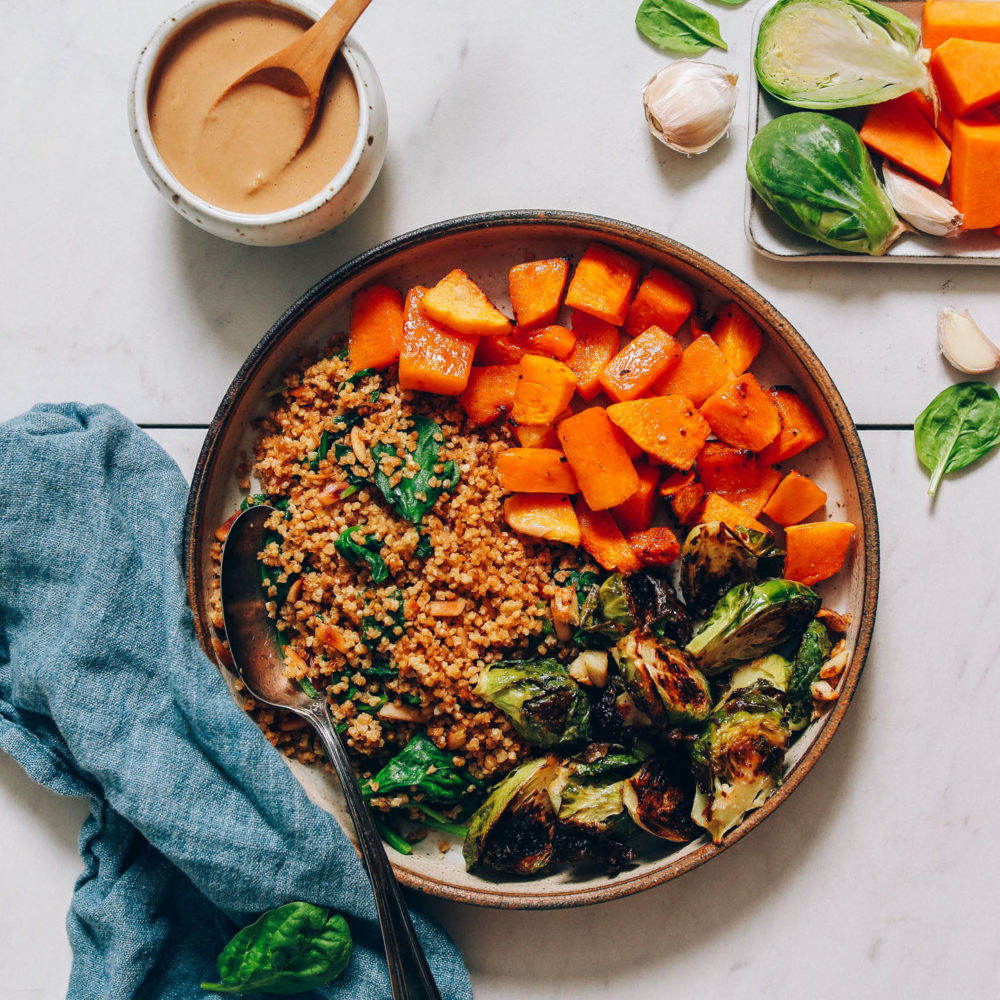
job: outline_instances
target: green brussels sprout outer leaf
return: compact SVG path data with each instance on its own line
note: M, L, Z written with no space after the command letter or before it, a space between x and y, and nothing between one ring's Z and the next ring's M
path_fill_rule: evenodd
M785 552L778 547L773 534L744 527L730 526L718 520L697 525L686 536L680 558L680 576L681 592L692 615L701 616L710 611L719 599L735 585L746 582L754 583L761 579L781 577L784 568Z
M819 620L815 618L806 628L798 648L792 668L788 689L788 699L786 713L786 719L792 731L799 731L809 723L813 708L811 686L818 676L821 668L831 654L832 644L828 628Z
M806 625L820 607L820 599L814 590L796 582L777 578L754 585L746 583L737 585L722 597L711 614L686 647L704 674L711 676L724 670L735 661L749 660L767 653L793 638L797 639Z
M615 648L614 653L627 689L637 708L658 727L699 725L707 719L712 709L712 700L708 680L684 651L665 640L659 640L640 631L634 631L625 636Z
M754 56L755 73L762 87L777 98L796 107L824 110L873 104L886 101L915 90L932 94L927 62L930 53L920 47L919 27L902 13L869 0L778 0L766 14L760 25Z
M877 256L882 254L905 229L893 209L875 173L868 151L854 128L835 117L809 112L799 112L781 116L764 125L752 139L747 162L747 174L754 191L791 229L840 250Z
M553 840L564 770L556 757L550 756L525 762L504 778L469 819L462 855L469 871L481 863L498 870L525 875L535 874L545 869L552 861L554 852Z
M633 628L635 623L627 598L622 574L616 573L608 577L601 585L599 589L598 598L600 611L605 621L611 622L626 630Z
M351 933L344 918L321 907L305 902L291 902L266 912L252 924L240 930L224 948L218 959L219 983L201 983L203 989L219 993L264 992L279 995L290 995L320 987L338 976L348 964L352 948Z
M541 659L532 661L504 661L481 672L476 689L478 695L504 712L517 732L532 745L546 748L583 742L590 736L589 702L585 693L560 662L554 659Z

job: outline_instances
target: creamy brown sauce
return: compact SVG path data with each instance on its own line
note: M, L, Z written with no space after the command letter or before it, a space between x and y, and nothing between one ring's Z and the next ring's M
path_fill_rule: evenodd
M357 136L360 117L358 93L352 75L341 55L331 68L312 132L296 154L305 129L307 101L265 84L251 84L235 89L223 102L218 100L231 84L253 66L299 36L310 23L285 9L264 3L232 3L207 13L183 28L167 45L154 73L148 105L152 135L158 151L177 180L195 194L221 208L260 215L298 205L322 189L346 162Z

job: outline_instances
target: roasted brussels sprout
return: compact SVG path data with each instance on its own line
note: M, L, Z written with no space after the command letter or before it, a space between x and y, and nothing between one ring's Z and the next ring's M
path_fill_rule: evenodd
M696 668L687 654L668 640L660 640L638 629L621 638L613 652L627 690L639 712L647 717L654 728L661 729L670 726L696 725L704 722L712 710L712 700L708 682L703 673Z
M635 824L654 836L674 842L686 842L697 836L697 829L690 816L694 795L694 783L689 769L674 759L657 757L646 761L635 774L624 782L623 799L625 807Z
M747 812L760 806L780 784L785 751L791 735L784 718L785 696L790 670L789 662L776 654L756 660L737 669L730 685L692 749L692 769L697 786L691 816L694 822L708 831L715 843L742 821Z
M818 619L814 619L805 629L793 663L788 689L788 700L786 712L786 719L791 730L795 732L804 728L809 722L813 711L812 686L832 649L832 641L826 625Z
M556 757L550 756L530 761L519 766L497 785L469 820L462 854L468 870L481 863L497 871L526 875L538 874L553 861L556 820L559 803L559 790L564 778L564 769Z
M631 824L623 803L624 779L604 782L579 780L571 776L562 791L558 819L560 823L597 836L611 835L628 836Z
M546 748L582 742L589 737L589 703L584 691L570 676L566 668L555 659L540 659L532 661L503 661L483 671L476 686L477 694L504 712L517 732L528 742L535 746Z
M651 572L639 572L626 575L615 573L608 577L596 592L592 591L581 612L581 625L578 636L583 643L607 646L613 645L624 633L636 628L643 628L655 635L668 637L682 645L690 639L692 629L690 618L685 607L676 596L666 578Z
M698 667L709 676L721 672L734 661L748 660L771 651L787 641L796 640L820 606L820 597L810 588L792 581L775 578L756 585L745 583L735 586L720 599L709 617L686 646L686 651L694 657Z
M734 527L718 521L702 523L693 528L686 537L680 557L680 589L689 612L696 617L702 617L710 611L721 597L737 584L779 577L783 573L785 552L777 547L773 534L742 527Z

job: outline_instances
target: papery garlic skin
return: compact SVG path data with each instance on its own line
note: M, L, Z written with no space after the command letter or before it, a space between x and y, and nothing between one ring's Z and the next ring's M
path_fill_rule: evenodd
M966 310L960 312L950 308L944 308L938 312L938 342L943 354L953 367L967 374L982 374L995 370L1000 364L1000 350L981 330Z
M960 232L964 216L948 199L908 176L893 169L888 163L883 163L883 185L890 202L897 214L921 232L936 236L953 237Z
M728 130L736 105L738 76L717 65L684 58L673 63L655 75L646 85L643 95L645 117L653 135L672 149L691 155L703 153L717 142Z

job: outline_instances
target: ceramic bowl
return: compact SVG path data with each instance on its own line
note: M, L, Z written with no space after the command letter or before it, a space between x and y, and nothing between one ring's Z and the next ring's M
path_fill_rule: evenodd
M702 305L735 300L762 327L766 340L753 368L762 384L792 384L827 428L827 438L796 457L794 465L827 492L826 517L858 524L848 564L836 576L816 587L827 606L853 619L846 636L851 658L835 706L805 730L788 755L783 783L771 798L715 846L705 837L681 846L659 840L645 848L636 867L614 877L565 871L531 880L509 880L465 872L458 840L444 854L438 850L443 835L432 834L407 857L389 852L398 876L404 885L455 900L498 907L542 908L584 904L621 897L671 879L715 857L772 815L805 777L830 740L848 708L871 641L878 587L878 528L872 486L859 437L838 390L806 342L767 301L728 271L694 251L649 230L593 216L547 212L519 212L481 215L446 222L399 237L360 255L323 279L284 313L250 354L226 394L209 429L193 478L187 513L185 549L188 591L202 645L211 653L214 635L208 607L215 569L212 553L216 528L228 519L247 492L239 484L250 464L260 418L267 413L274 398L267 392L306 356L335 349L346 333L352 294L371 282L384 282L404 290L416 283L430 286L455 266L465 268L501 308L509 309L506 276L511 265L527 260L569 255L576 260L590 240L601 240L637 257L647 264L665 267L696 287ZM334 813L351 830L332 774L292 763L291 768L315 802Z
M340 49L354 78L360 104L359 129L347 161L327 185L304 202L280 211L261 214L242 213L216 207L183 186L169 170L153 141L148 112L149 91L162 49L177 32L196 18L222 5L218 0L193 0L160 25L138 57L129 96L128 115L133 142L140 161L155 187L184 218L212 234L240 243L269 246L291 244L314 238L338 225L360 205L378 178L385 156L387 141L387 107L378 75L363 48L349 36ZM323 12L305 0L281 0L280 5L314 20Z

